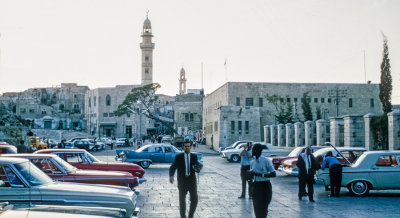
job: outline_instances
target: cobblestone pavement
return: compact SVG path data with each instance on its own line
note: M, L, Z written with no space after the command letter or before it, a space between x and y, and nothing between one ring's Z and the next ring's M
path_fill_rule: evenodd
M400 191L371 191L370 195L366 197L355 197L349 194L348 190L342 187L341 198L328 198L328 192L324 191L324 187L319 185L314 186L315 191L314 195L315 203L309 202L305 196L301 202L297 198L297 192L298 188L297 178L288 176L278 172L278 176L272 179L273 194L272 201L269 207L269 217L316 217L320 218L327 217L399 217ZM240 176L240 165L237 163L230 163L216 154L216 153L203 145L196 150L203 153L204 166L199 178L198 190L199 196L199 201L195 215L195 217L228 217L241 218L254 217L252 202L250 199L238 199L241 189ZM170 184L168 180L168 173L169 165L152 165L146 171L147 182L139 186L140 194L138 197L138 205L141 209L140 217L179 217L179 212L178 191L176 183ZM112 151L93 153L105 161L105 159L112 160L109 154L116 155ZM187 197L187 209L189 206L189 194Z

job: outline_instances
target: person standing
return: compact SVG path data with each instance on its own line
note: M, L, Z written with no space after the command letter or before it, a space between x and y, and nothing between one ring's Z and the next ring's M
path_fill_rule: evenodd
M193 166L198 165L197 155L190 152L191 145L190 141L186 140L183 145L184 153L176 155L175 159L169 169L169 176L170 176L169 180L172 185L174 182L174 174L177 169L177 184L179 192L179 196L180 214L182 218L186 218L186 195L188 191L190 195L190 202L189 218L193 218L197 206L198 200L197 187L195 171Z
M252 156L251 147L251 143L249 142L247 142L240 154L239 156L241 157L241 164L240 173L242 184L242 190L241 195L237 198L242 199L240 198L245 198L246 190L246 181L248 184L248 192L250 200L252 197L252 181L248 179L248 172L250 169L250 163Z
M299 200L302 200L303 195L307 194L306 193L305 188L307 184L307 191L309 199L310 202L314 202L313 195L314 174L318 168L319 164L318 165L315 158L311 153L311 149L310 147L306 147L306 151L303 153L299 155L296 165L297 165L298 169L299 188L298 195Z
M332 152L328 151L320 168L324 168L329 167L329 172L331 191L330 197L339 197L341 187L342 173L342 168L341 164L337 158L333 156Z
M253 193L252 191L253 199L253 205L254 211L256 218L263 218L267 217L268 213L268 206L271 201L272 197L272 186L270 180L271 177L276 177L276 172L271 160L263 156L261 156L263 148L261 144L257 143L252 147L252 156L256 158L252 160L250 164L251 169L249 173L253 175Z

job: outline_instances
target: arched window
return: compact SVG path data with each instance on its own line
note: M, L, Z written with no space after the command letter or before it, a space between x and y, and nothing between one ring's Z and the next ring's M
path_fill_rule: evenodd
M106 106L110 106L111 104L111 99L110 95L107 95L106 98Z

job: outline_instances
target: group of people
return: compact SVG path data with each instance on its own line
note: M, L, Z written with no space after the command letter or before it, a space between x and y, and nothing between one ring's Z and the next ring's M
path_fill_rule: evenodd
M253 207L256 218L265 218L268 214L268 207L272 198L272 186L269 178L276 177L276 172L271 160L261 155L263 148L261 144L257 143L253 145L248 142L240 154L241 162L240 174L242 183L242 189L241 194L238 198L246 198L246 186L248 186L248 191L249 199L253 199ZM310 147L306 147L305 152L299 155L297 162L299 184L298 197L301 201L303 196L308 196L310 202L314 202L313 195L313 186L315 182L314 177L316 171L321 168L329 167L329 172L331 184L331 192L330 197L339 197L342 174L342 167L338 159L333 156L331 151L327 153L321 165L312 154ZM177 178L178 182L180 213L181 217L186 217L186 196L189 191L190 197L190 201L189 218L193 218L198 202L197 185L195 173L200 171L194 166L198 165L197 155L189 152L192 145L190 141L185 141L183 147L184 153L177 155L173 163L169 169L170 183L173 184L175 171L179 172Z

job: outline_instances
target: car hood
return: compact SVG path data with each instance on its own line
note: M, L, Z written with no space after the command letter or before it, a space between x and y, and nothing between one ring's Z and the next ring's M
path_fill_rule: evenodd
M102 196L106 195L111 197L116 195L127 196L133 196L133 193L130 188L123 186L106 185L98 184L88 184L68 182L55 182L39 186L35 186L34 188L39 188L43 194L53 194L57 196L63 197L65 195L67 196L78 195L83 197L83 195L88 196L95 196L102 195Z

